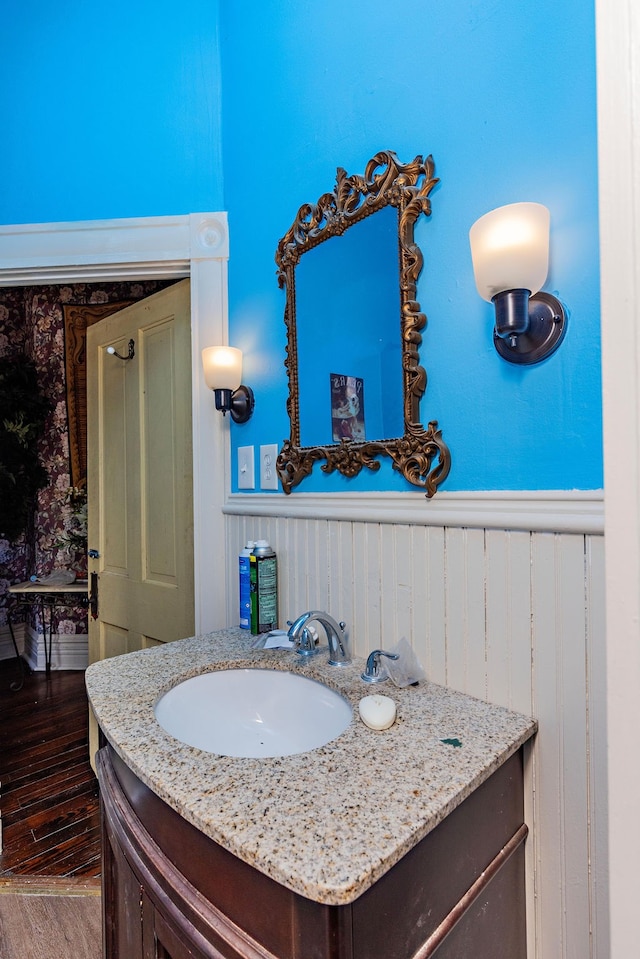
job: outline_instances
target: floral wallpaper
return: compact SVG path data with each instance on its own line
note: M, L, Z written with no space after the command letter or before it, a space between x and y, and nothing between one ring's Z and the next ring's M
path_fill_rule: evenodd
M27 346L28 333L25 321L25 291L21 289L0 290L0 355L8 357L29 354ZM6 590L9 585L28 578L25 572L32 567L33 549L31 539L28 534L12 544L0 538L0 626L6 624Z
M175 281L141 281L0 289L0 356L7 357L25 354L35 362L42 388L53 407L40 442L40 459L49 476L49 485L39 492L33 519L33 527L12 544L0 538L0 627L7 624L8 586L27 580L33 575L44 576L59 567L70 567L86 574L86 558L70 549L68 535L78 522L78 500L70 491L69 439L66 391L63 306L105 303L143 299ZM87 633L87 613L80 610L58 620L58 633Z

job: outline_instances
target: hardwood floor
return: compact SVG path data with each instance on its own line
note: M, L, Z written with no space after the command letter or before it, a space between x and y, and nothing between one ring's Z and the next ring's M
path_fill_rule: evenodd
M56 877L98 886L100 874L100 831L98 785L88 759L88 714L83 671L53 671L48 679L44 673L27 673L21 691L11 691L10 684L18 677L15 660L0 661L0 809L2 816L2 853L0 857L0 884L12 877Z
M11 892L0 894L0 958L5 959L101 959L101 905L99 896L88 895L37 895Z

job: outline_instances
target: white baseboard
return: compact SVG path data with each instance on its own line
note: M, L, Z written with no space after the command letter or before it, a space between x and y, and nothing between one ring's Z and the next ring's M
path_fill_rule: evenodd
M15 651L8 625L0 626L0 660L15 658ZM25 623L20 623L13 626L16 643L21 654L24 652L25 638Z
M54 634L52 638L51 665L51 670L85 670L88 665L88 634ZM28 627L25 633L24 642L24 656L31 670L36 671L46 671L46 660L43 634L37 634L32 627Z

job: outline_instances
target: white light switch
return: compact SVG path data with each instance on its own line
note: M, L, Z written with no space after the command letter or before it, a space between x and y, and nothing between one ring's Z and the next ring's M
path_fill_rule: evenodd
M238 447L238 489L255 489L254 452L254 446Z
M278 490L278 477L276 467L276 463L278 452L278 447L274 444L260 446L260 488L268 490Z

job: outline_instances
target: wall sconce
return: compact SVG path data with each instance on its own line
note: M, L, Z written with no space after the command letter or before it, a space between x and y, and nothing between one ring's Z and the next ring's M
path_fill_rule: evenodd
M550 216L548 209L539 203L523 202L500 207L484 215L473 224L469 233L475 279L480 296L495 306L494 346L504 359L517 364L534 364L551 355L559 346L564 336L566 324L565 310L559 300L550 294L539 291L547 278Z
M216 409L225 415L228 410L235 423L244 423L251 417L254 407L254 394L250 388L241 384L242 372L242 351L231 347L217 346L206 348L202 351L202 359L206 384L214 393Z

